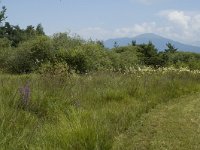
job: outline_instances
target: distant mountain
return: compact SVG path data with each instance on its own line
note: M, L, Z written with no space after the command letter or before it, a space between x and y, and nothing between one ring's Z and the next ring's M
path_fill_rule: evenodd
M192 45L200 47L200 41L196 41L192 43Z
M177 49L181 51L195 52L200 53L200 46L194 46L185 44L165 38L161 36L151 33L145 33L147 34L142 34L132 38L121 38L111 39L104 41L105 46L109 48L113 48L115 41L120 46L125 46L129 44L134 40L138 44L148 43L150 41L154 44L159 51L166 49L166 43L168 43L168 42L175 46L175 48L179 48Z

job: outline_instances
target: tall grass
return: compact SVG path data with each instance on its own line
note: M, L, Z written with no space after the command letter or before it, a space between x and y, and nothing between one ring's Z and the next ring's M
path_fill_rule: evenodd
M164 104L176 98L198 92L200 91L200 76L198 73L182 72L166 72L156 71L148 73L138 72L130 74L125 74L109 72L101 72L84 75L73 75L68 77L32 75L0 75L0 149L85 149L89 150L98 149L114 149L120 144L120 140L127 132L130 127L144 114L154 109L157 105ZM22 107L23 96L20 92L20 88L25 86L29 82L30 97L29 102Z

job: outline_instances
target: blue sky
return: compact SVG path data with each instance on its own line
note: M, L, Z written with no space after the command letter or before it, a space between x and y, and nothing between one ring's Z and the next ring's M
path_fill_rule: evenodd
M139 34L151 32L176 40L189 43L192 43L196 41L200 41L200 0L1 0L1 5L5 5L7 8L7 14L8 18L7 21L14 25L19 25L24 28L28 25L36 25L41 22L46 32L49 36L57 32L67 32L76 33L85 38L100 39L104 40L105 39L117 37L132 37Z

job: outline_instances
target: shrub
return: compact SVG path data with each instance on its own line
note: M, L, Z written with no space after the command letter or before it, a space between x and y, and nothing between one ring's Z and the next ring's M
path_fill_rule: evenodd
M70 72L69 68L67 64L63 62L63 63L60 62L56 63L52 63L48 62L43 64L42 64L38 71L41 74L47 76L61 76L65 77L69 75L70 73Z
M8 70L13 73L29 73L33 71L38 69L41 65L41 64L46 62L52 60L53 56L53 46L51 41L48 37L44 36L38 36L36 38L20 44L19 46L16 50L10 57L7 63L8 67Z
M126 69L127 68L135 66L140 63L139 60L139 53L137 52L139 48L136 46L125 46L123 47L118 47L113 49L112 53L110 53L110 58L112 61L112 66L115 71L119 71L120 70L122 71Z
M79 36L72 36L74 37L69 36L69 33L56 33L58 34L54 34L53 37L53 44L55 48L55 49L59 50L60 49L72 49L83 44L84 43L84 39L83 41Z
M11 42L6 38L0 38L0 68L3 69L6 67L5 64L11 52Z
M74 70L78 73L86 73L90 71L99 70L103 69L101 68L106 68L109 66L110 62L109 58L107 54L108 53L105 49L100 46L95 44L88 43L81 46L77 46L76 48L67 50L68 49L61 49L56 55L58 61L64 61L69 65L70 69L70 70Z

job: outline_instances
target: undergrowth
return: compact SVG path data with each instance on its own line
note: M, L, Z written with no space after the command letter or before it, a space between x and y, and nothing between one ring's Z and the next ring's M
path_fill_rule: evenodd
M38 75L33 74L29 75L0 75L0 149L84 149L90 150L99 149L105 150L108 149L115 149L121 144L119 139L128 133L129 130L133 128L134 123L139 120L141 116L148 113L158 105L164 105L168 102L180 97L200 92L200 75L188 72L168 72L164 73L158 72L143 73L137 72L129 74L125 74L109 72L101 72L84 75L71 75L66 77ZM28 88L28 94L20 92L20 88L24 88Z

